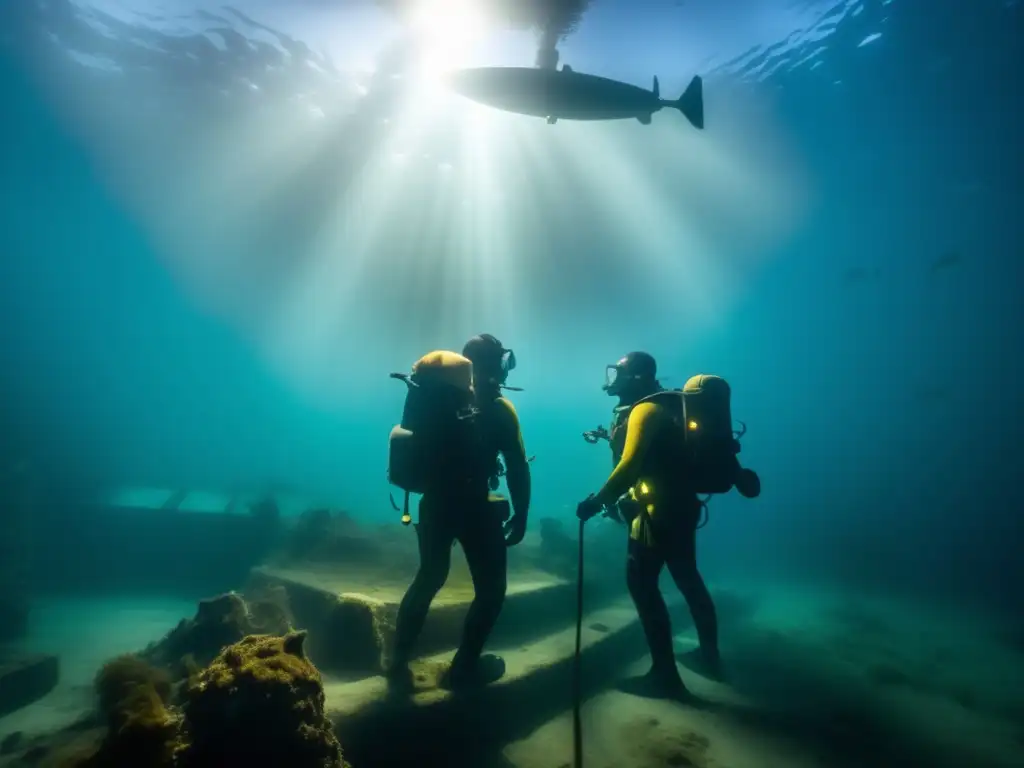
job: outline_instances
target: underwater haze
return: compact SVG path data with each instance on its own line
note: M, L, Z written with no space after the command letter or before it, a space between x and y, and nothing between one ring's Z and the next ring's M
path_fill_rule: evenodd
M310 657L323 674L318 732L355 767L421 764L541 768L570 763L569 666L583 655L584 742L588 767L800 768L921 765L1013 768L1024 749L1024 516L1016 490L1024 462L1024 215L1024 2L994 0L234 0L7 0L0 10L0 674L52 660L53 679L12 705L0 694L0 762L94 706L91 683L102 662L176 631L240 619L236 634L207 642L199 667L241 636L309 629ZM401 722L421 735L442 722L421 753L402 756L374 707L386 636L375 611L395 610L420 561L388 485L388 432L401 420L406 388L392 378L431 350L454 350L485 332L516 352L510 384L534 480L527 538L509 551L508 596L492 642L509 664L490 701L507 714L476 725L436 697ZM636 349L653 354L663 384L679 388L694 374L719 374L732 386L732 416L747 427L739 459L761 477L761 497L715 496L698 536L699 563L721 620L726 684L683 671L687 686L714 705L677 711L611 691L616 675L646 658L646 645L623 579L625 535L607 519L587 523L587 612L576 615L577 505L609 478L608 447L582 435L610 421L615 402L602 390L607 366ZM640 120L549 122L477 104L450 89L449 72L468 67L533 67L555 46L562 64L679 98L696 74L703 78L706 126L698 131L674 108ZM146 662L177 668L194 655L172 636L146 650ZM433 620L472 594L460 554ZM678 649L693 642L678 593L664 578ZM426 632L423 656L453 649L458 631ZM339 631L328 606L352 593L361 607ZM276 652L291 653L304 642L288 635ZM458 740L476 733L480 753Z
M600 390L604 366L632 349L648 349L671 387L698 371L722 374L734 385L734 414L749 425L742 458L762 474L766 493L756 505L718 499L705 537L708 567L766 569L953 591L970 600L1019 602L1021 518L1013 484L1020 467L1021 219L1020 97L1012 82L1021 65L1021 8L1017 3L895 0L888 2L594 2L559 47L563 63L647 87L655 74L673 99L695 72L705 76L707 130L695 132L673 110L656 114L653 124L545 122L481 107L445 91L438 73L455 66L531 64L537 30L503 26L472 10L459 17L446 6L418 23L371 2L241 0L230 7L198 3L28 1L4 4L2 279L4 449L45 465L55 484L188 486L206 489L288 487L370 518L387 517L386 434L400 414L403 388L386 377L433 348L458 348L473 333L491 332L517 351L516 399L534 466L536 508L566 517L607 471L607 456L579 436L608 417L611 402Z

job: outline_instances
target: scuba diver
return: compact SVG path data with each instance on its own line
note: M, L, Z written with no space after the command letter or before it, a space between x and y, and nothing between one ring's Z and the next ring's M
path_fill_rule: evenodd
M720 408L723 391L728 414L728 385L717 377L693 377L683 390L665 390L657 380L656 360L647 352L631 352L607 369L604 392L619 399L609 437L615 468L602 488L579 504L576 515L584 521L605 510L607 515L629 525L627 585L638 612L652 659L652 669L638 681L639 692L674 697L687 692L675 663L669 614L657 582L665 565L689 606L700 645L687 664L714 678L721 678L717 617L715 606L696 564L696 536L703 508L697 493L723 492L734 486L742 495L753 497L760 493L758 476L750 470L740 468L735 456L739 443L724 462L715 457L728 475L727 484L709 491L700 480L687 441L687 428L696 429L697 421L684 421L681 395L701 394L696 385L720 383L714 407ZM726 422L732 439L730 414Z
M501 454L505 466L496 461L498 472L490 478L491 491L497 489L499 476L504 475L511 499L511 517L507 519L504 530L507 546L514 546L522 541L526 531L531 492L531 478L528 460L516 410L510 400L502 395L502 390L521 391L517 388L505 386L509 373L516 368L517 361L513 350L505 348L499 340L489 333L472 337L465 345L462 354L472 362L475 394L486 442L485 449L488 455Z
M530 497L530 475L517 413L500 391L515 363L515 355L491 335L481 335L468 341L461 356L453 352L434 352L418 361L410 378L410 396L428 391L432 382L443 381L441 398L419 407L427 412L417 418L408 398L402 426L418 423L421 441L428 431L437 428L439 411L460 411L452 425L441 427L446 437L424 449L403 449L401 439L392 450L389 474L397 485L422 493L417 530L420 558L419 570L398 608L393 651L387 675L390 686L408 691L413 686L409 661L432 602L448 578L453 542L461 543L476 592L466 616L461 643L441 683L451 689L491 683L504 675L505 662L498 656L481 652L500 614L507 588L507 547L520 543L525 533ZM503 471L506 475L511 501L492 494ZM400 478L418 473L416 483L403 483ZM402 433L415 440L416 428ZM422 467L401 466L416 460Z

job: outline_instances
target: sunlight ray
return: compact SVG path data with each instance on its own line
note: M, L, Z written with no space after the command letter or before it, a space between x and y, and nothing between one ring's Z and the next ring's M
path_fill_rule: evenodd
M565 153L575 172L588 179L587 186L595 191L595 200L623 234L621 241L637 244L619 257L627 261L638 260L641 267L663 276L651 286L659 295L659 302L676 303L703 309L706 296L699 283L703 276L695 280L692 271L700 262L708 248L684 212L676 209L674 190L665 187L655 188L631 160L637 150L626 150L621 129L635 129L635 126L616 126L620 131L618 137L611 135L612 126L598 126L583 126L584 136L564 134L559 141L576 143ZM588 160L592 157L602 158L599 167ZM679 289L684 290L685 302L680 300ZM628 214L621 204L628 200Z
M516 155L514 136L497 123L486 111L474 107L465 109L461 134L463 147L462 158L468 178L465 191L465 221L461 239L463 244L460 265L471 277L469 283L480 304L463 311L456 322L461 326L478 316L486 317L488 322L503 324L509 322L513 314L513 298L518 292L519 281L515 266L514 234L505 215L506 207L502 197L508 194L509 160Z

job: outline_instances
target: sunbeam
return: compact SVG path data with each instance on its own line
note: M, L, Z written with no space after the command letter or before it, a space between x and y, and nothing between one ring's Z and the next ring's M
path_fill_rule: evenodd
M414 3L409 16L411 34L422 50L416 67L427 77L436 77L464 63L467 48L478 42L488 28L487 20L473 0L420 0Z
M652 124L546 122L481 106L448 90L445 77L452 69L509 60L509 37L473 3L452 1L414 4L399 23L382 17L375 26L363 13L355 40L337 14L322 39L353 42L344 70L285 36L258 49L266 62L243 64L215 87L206 82L194 92L132 72L84 79L63 101L100 159L100 170L150 230L168 264L206 308L244 327L283 375L305 389L343 392L359 386L337 350L357 348L379 363L488 327L527 336L570 321L623 334L614 318L639 313L656 322L716 324L729 315L731 298L746 281L742 266L783 239L799 219L802 188L798 158L787 153L770 111L735 106L748 95L719 78L707 80L708 130L697 133L673 108L658 112ZM680 93L691 73L682 70L680 82L664 81L663 93ZM197 48L220 60L236 48ZM585 25L571 40L585 40Z

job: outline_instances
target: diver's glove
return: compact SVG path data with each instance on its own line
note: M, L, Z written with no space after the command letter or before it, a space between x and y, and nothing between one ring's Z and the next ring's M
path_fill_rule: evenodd
M750 499L757 498L761 492L761 485L759 477L753 470L744 468L739 471L735 484L737 491L744 497Z
M576 515L581 521L586 521L598 514L604 509L603 503L599 501L595 494L592 494L578 504Z
M511 547L515 546L523 540L526 532L526 516L514 513L508 521L504 525L504 534L506 546Z

